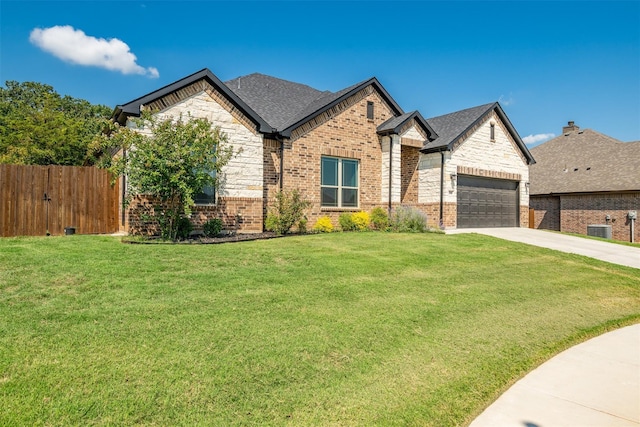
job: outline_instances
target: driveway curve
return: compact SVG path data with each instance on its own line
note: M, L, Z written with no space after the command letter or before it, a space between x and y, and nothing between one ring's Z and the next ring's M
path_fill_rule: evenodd
M518 381L471 423L471 427L640 427L640 323L607 333L570 348L549 360Z
M528 244L560 251L582 255L608 262L625 266L640 269L640 248L579 237L543 230L524 228L475 228L447 230L445 234L476 233Z

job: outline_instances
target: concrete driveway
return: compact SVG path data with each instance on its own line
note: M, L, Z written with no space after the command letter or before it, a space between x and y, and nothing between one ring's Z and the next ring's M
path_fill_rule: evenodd
M640 323L602 335L571 348L551 359L518 381L471 423L470 427L632 427L640 427Z
M507 240L519 242L569 253L579 254L612 263L640 269L640 248L561 234L549 231L525 228L474 228L470 229L461 229L447 230L446 234L475 233L487 235Z

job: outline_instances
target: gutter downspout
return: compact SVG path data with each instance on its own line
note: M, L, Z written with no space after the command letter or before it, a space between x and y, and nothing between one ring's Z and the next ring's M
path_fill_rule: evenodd
M392 156L393 148L393 135L389 135L390 140L389 141L389 166L388 189L388 214L391 218L392 208L392 168L393 154Z
M444 151L440 151L441 157L441 163L440 186L440 199L439 220L440 228L442 229L444 228L443 219L443 212L444 190L444 172L445 158Z
M276 135L276 140L280 142L280 169L279 186L281 192L283 189L284 167L284 138L281 136Z

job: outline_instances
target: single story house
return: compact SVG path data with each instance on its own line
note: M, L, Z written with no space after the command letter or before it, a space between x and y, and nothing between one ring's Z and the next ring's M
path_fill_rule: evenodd
M611 137L589 129L581 129L571 121L564 127L561 135L530 150L538 162L530 167L530 205L535 210L533 223L536 228L586 234L588 225L610 225L613 239L625 241L640 241L640 227L633 227L629 212L640 211L640 141L625 143Z
M375 207L393 208L400 205L414 206L427 214L430 224L447 227L528 226L528 167L535 161L500 105L496 102L426 120L418 111L405 112L375 77L335 92L321 91L308 86L256 73L221 82L209 69L205 69L115 108L113 118L123 126L146 109L165 117L187 116L205 117L224 131L234 147L243 149L225 167L222 178L224 185L211 199L199 201L192 216L195 227L214 216L223 219L227 227L246 232L262 232L269 203L278 190L298 189L313 204L308 213L309 227L313 226L319 217L329 215L336 225L339 214L346 211L369 211ZM122 228L132 232L145 231L135 202L122 215Z

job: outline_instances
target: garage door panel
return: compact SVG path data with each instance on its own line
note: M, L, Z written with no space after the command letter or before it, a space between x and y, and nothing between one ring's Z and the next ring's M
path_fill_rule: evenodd
M459 228L484 227L506 227L518 225L518 183L514 181L501 180L468 176L458 176L457 194L458 198L458 211L457 220Z

